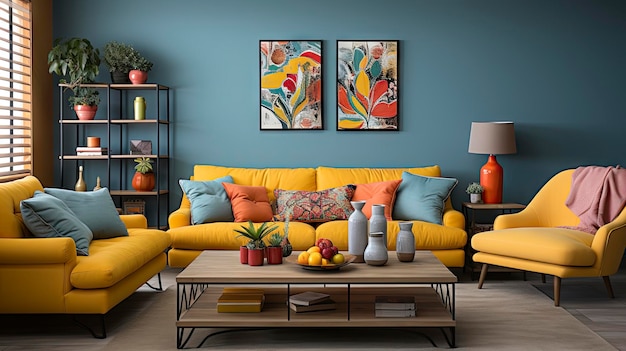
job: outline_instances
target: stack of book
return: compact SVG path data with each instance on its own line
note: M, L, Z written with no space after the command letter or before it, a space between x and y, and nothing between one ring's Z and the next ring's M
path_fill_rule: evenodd
M332 310L336 309L336 304L330 297L330 295L322 293L310 291L303 292L289 296L289 305L291 309L297 313L302 312L320 311L327 310Z
M109 150L105 147L94 147L78 146L80 147L76 147L76 150L77 156L94 156L107 155Z
M261 312L265 299L264 293L262 289L246 288L224 288L222 293L217 302L217 312L225 312L229 313L236 312Z
M375 300L375 317L416 317L416 311L415 296L377 296Z

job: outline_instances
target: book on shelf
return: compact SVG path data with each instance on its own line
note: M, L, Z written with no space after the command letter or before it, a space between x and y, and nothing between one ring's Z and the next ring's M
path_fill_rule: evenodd
M76 150L77 156L92 156L107 155L109 150L105 147L76 147Z
M330 299L330 295L323 293L316 292L312 291L308 291L300 293L289 296L289 300L290 304L292 304L304 306L308 306L323 302Z
M217 312L261 312L264 304L265 298L263 291L260 289L232 288L224 288L222 293L217 302Z
M378 317L415 317L416 313L415 309L410 310L388 309L376 309L375 312L375 316Z
M415 300L414 296L403 295L401 296L376 296L375 301L375 309L394 310L416 310Z
M289 305L291 309L297 313L304 312L320 311L329 310L336 310L336 302L331 299L327 299L318 303L306 306L304 305L299 305L291 303Z

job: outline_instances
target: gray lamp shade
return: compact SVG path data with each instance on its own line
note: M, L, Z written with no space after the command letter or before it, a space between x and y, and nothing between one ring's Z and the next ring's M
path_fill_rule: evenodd
M471 127L468 153L497 155L498 154L512 154L516 153L516 147L514 127L514 122L472 122Z

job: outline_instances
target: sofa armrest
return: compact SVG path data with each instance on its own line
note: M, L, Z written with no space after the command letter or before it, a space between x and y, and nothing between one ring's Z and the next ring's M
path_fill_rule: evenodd
M52 264L67 263L72 261L76 262L76 247L74 241L67 236L62 238L6 238L0 239L0 265L29 265Z
M443 226L459 228L460 229L465 230L465 217L461 212L456 210L451 207L445 207L443 214L443 218L442 222Z
M544 227L539 218L531 207L526 207L525 209L519 212L510 214L505 214L499 215L495 218L493 227L495 231L496 230L511 228L528 227Z
M130 215L120 215L120 218L124 224L128 229L133 228L143 228L143 229L147 228L147 219L144 215L138 214L134 214Z
M187 226L191 225L191 208L180 208L169 215L168 220L169 228L175 228L180 227Z

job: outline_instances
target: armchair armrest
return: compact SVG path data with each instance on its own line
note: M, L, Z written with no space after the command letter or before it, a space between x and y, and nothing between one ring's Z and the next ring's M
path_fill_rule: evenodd
M534 210L534 207L529 206L519 212L511 214L503 214L496 217L494 223L494 230L498 230L502 229L524 227L542 227L544 226Z
M187 208L182 207L177 210L173 212L169 215L168 220L169 228L175 228L180 227L187 226L191 225L191 209L187 207Z
M130 215L120 215L120 218L124 224L128 229L133 228L143 228L143 229L147 228L147 219L144 215L138 214L134 214Z
M0 265L31 265L50 264L67 263L72 261L76 261L76 247L74 241L67 236L62 238L6 238L0 239Z
M443 226L452 227L461 229L465 231L465 217L461 212L456 210L451 207L445 207L443 214L443 218L442 222Z

